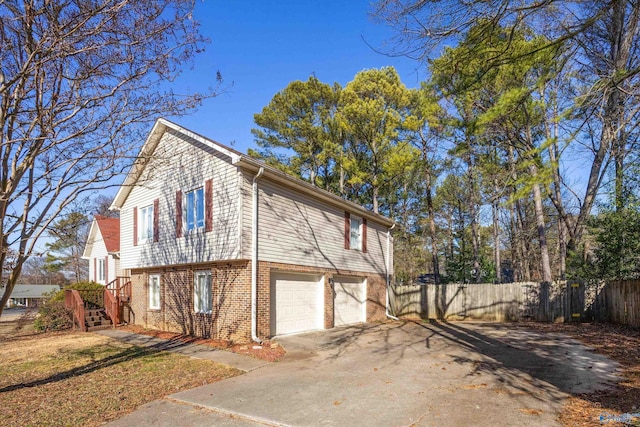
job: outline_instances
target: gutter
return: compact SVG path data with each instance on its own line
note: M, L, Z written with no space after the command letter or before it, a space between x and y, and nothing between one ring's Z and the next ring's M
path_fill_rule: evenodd
M386 288L386 308L385 313L386 317L395 320L399 320L398 318L390 314L389 309L390 302L389 295L389 289L391 285L391 274L389 274L390 270L390 246L391 232L396 225L396 222L387 230L387 245L386 268L387 273Z
M257 336L257 280L258 258L258 184L257 182L264 173L264 168L261 166L258 172L253 178L252 183L252 241L251 276L251 334L252 340L262 345L262 341Z

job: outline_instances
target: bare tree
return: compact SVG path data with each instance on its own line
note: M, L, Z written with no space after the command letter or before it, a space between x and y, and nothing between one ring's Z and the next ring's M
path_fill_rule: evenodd
M171 82L207 41L198 34L198 23L192 19L193 0L8 0L0 2L0 208L2 245L0 264L4 293L0 299L0 316L25 262L32 254L37 241L56 219L78 196L114 185L114 177L128 169L149 122L161 115L174 116L184 114L200 104L202 98L215 95L211 87L205 94L177 95L170 90L162 91L162 82ZM219 72L214 78L220 84Z

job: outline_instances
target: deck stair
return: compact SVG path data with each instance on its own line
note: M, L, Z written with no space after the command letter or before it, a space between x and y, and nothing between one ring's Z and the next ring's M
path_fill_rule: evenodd
M130 311L131 291L132 284L130 278L120 276L102 288L98 289L65 289L65 307L71 312L73 319L73 328L84 332L115 327L129 322Z
M89 309L85 311L85 324L87 328L87 331L91 331L110 328L112 327L112 320L108 317L104 308L100 308L96 309Z

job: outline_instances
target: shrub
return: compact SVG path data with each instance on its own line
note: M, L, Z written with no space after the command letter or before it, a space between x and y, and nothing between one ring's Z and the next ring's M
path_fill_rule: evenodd
M83 293L83 291L94 290L103 290L103 286L94 282L80 282L65 286L64 290L54 291L45 295L44 300L39 309L38 315L34 323L35 329L41 331L48 331L68 329L73 326L73 313L65 307L65 290L70 289L79 291L82 296L90 305L95 306L100 305L101 299L94 293Z
M65 307L64 296L64 291L58 291L56 292L52 292L39 307L38 315L34 322L34 328L39 331L48 331L68 329L73 326L73 318L72 311ZM62 294L62 300L58 299L60 294Z

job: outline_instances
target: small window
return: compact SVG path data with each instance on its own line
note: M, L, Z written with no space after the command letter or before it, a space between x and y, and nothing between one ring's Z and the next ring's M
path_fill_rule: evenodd
M160 275L149 275L149 287L148 291L149 297L149 309L153 309L158 310L160 309Z
M204 188L201 187L186 193L186 222L187 230L191 230L205 227L205 211Z
M212 313L212 279L211 272L196 272L194 276L194 311L197 313Z
M154 234L153 225L154 227L154 218L153 205L149 205L140 209L140 214L138 220L138 240L141 244L147 241L152 241Z
M97 280L100 281L104 281L105 279L105 260L103 259L98 259L97 262L98 271L97 272Z
M350 249L362 250L362 236L361 232L362 222L361 218L356 217L351 215L350 220Z

